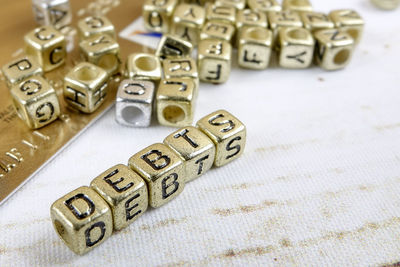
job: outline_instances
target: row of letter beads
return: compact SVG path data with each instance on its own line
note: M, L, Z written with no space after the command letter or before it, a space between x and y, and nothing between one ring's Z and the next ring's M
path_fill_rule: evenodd
M198 121L196 127L189 126L180 129L166 137L163 142L151 145L135 154L129 159L128 166L119 164L107 170L94 179L89 187L83 186L65 195L53 203L51 207L51 216L54 227L59 236L71 250L78 254L84 254L107 239L114 231L123 229L143 214L149 206L157 208L169 202L182 192L186 183L197 178L214 166L222 166L239 157L243 152L246 141L246 128L239 120L227 111L219 110L208 115Z

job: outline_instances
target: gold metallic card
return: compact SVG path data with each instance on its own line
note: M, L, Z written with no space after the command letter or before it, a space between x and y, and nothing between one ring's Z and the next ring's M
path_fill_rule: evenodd
M37 130L30 130L18 116L13 106L10 94L3 77L0 83L0 205L5 200L57 154L61 149L67 145L85 129L111 107L114 102L118 82L120 77L116 76L110 84L110 89L105 101L97 111L91 114L83 114L68 108L62 96L63 77L77 62L81 61L77 44L77 38L75 26L78 20L89 15L106 15L116 27L117 33L139 16L141 12L142 1L105 0L85 1L71 0L73 15L73 23L70 28L62 29L70 41L70 50L67 62L64 66L45 74L57 92L61 107L61 116L57 121ZM29 31L36 27L32 13L30 1L10 1L2 0L0 14L0 36L7 37L2 39L0 63L1 66L24 54L23 47L23 36ZM142 50L141 46L122 39L118 39L121 49L121 55L123 62L128 54Z

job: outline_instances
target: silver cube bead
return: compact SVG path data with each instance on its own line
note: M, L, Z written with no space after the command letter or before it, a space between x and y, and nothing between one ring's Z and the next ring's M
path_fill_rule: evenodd
M72 14L69 0L33 0L32 5L34 16L37 23L41 25L50 25L56 28L56 29L60 29L70 24L72 20Z
M152 106L155 89L154 83L150 81L138 80L126 79L121 82L117 93L116 102L116 118L117 122L123 125L134 127L148 127L151 122Z

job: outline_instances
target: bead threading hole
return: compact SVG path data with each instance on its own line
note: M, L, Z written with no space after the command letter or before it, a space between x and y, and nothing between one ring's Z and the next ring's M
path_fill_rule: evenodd
M307 31L302 29L292 29L294 30L290 30L287 34L291 39L302 40L307 39Z
M98 63L98 65L102 68L106 70L111 70L116 67L117 63L118 65L118 60L117 56L116 56L112 54L108 54L101 57Z
M249 37L256 40L263 40L267 39L267 31L266 31L262 29L250 29L247 34L248 34Z
M141 109L137 107L133 106L128 106L130 107L126 107L122 110L121 115L125 122L130 123L128 124L136 125L138 124L145 119L145 115Z
M163 109L163 116L165 120L171 123L176 123L181 121L184 120L185 116L185 113L183 109L177 106L173 105L169 105Z
M157 63L155 58L148 56L141 56L137 58L136 58L135 62L136 66L142 70L147 71L152 71L156 69L157 67Z
M62 239L67 243L69 243L69 241L66 235L67 235L67 233L63 225L57 220L54 221L54 226L57 232Z
M343 49L336 54L334 58L334 63L337 65L341 65L347 62L350 56L350 50L348 49Z
M85 81L89 81L93 80L97 77L97 73L95 69L88 66L85 66L81 68L77 71L77 78L80 80Z

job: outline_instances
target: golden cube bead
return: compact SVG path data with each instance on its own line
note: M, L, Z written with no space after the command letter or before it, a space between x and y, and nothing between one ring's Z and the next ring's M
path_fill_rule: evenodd
M248 9L242 9L244 10L240 10L237 12L236 23L236 28L239 29L243 27L249 26L254 27L262 27L267 28L268 26L267 16L264 12Z
M286 28L281 28L279 31L278 47L279 53L279 65L284 68L300 69L307 68L311 65L313 59L315 42L313 36L309 30L303 28L291 27Z
M110 36L111 38L116 39L116 34L114 25L107 18L103 16L89 16L78 21L77 26L78 31L80 39L82 40L99 34L106 34Z
M232 161L240 156L244 151L246 140L246 128L242 122L225 110L219 110L204 117L197 122L197 127L207 135L214 143L216 147L216 154L214 162L214 166L222 166Z
M157 116L158 120L161 125L176 127L183 127L192 124L194 115L195 103L197 96L197 89L196 80L189 78L167 78L161 80L156 95L156 102Z
M159 43L155 54L156 56L161 58L162 59L169 58L186 57L191 55L193 49L193 45L189 42L183 39L173 35L168 34L164 34L161 39Z
M188 126L177 131L171 134L164 139L164 143L177 152L184 161L184 165L185 181L186 183L199 177L211 168L213 164L215 156L215 146L209 137L196 128L191 126Z
M87 61L96 65L106 70L109 75L118 74L121 61L120 58L120 48L118 43L112 38L108 35L104 34L100 34L95 36L90 37L80 42L80 48L81 52L86 60Z
M170 30L171 21L172 15L177 4L179 0L145 0L143 6L143 10L142 14L145 28L150 31L155 32L164 33L168 33Z
M143 53L135 53L128 56L126 63L126 71L125 76L131 79L136 79L149 80L157 82L161 79L162 71L160 59L156 56L151 54Z
M163 67L164 77L168 79L175 78L190 78L194 81L196 85L195 90L197 90L199 82L199 77L197 68L197 64L195 60L189 57L185 57L187 58L165 59L162 63Z
M185 4L179 4L176 8L173 15L173 22L172 33L185 40L193 44L193 45L197 45L201 28L205 21L205 11L203 7L197 5Z
M148 195L149 197L149 205L154 208L160 207L173 199L183 191L185 184L184 172L182 159L170 148L163 144L154 144L144 149L132 156L129 160L129 167L142 176L146 183L149 191Z
M35 29L27 34L26 34L24 38L25 44L25 51L28 56L32 56L38 63L42 68L44 72L50 71L60 66L65 63L66 55L66 42L64 36L54 28L51 26L44 26Z
M2 72L5 79L8 87L11 89L12 86L16 84L22 80L30 77L36 75L40 76L44 73L41 67L33 57L29 56L24 56L6 64L2 68Z
M282 6L284 10L289 10L301 12L306 11L312 11L313 9L313 8L309 0L283 0L282 5Z
M80 255L86 253L106 240L113 233L113 220L111 210L106 201L101 198L93 189L83 186L67 194L54 202L51 207L51 217L55 230L59 236L72 251Z
M52 25L57 29L61 29L66 26L70 25L72 20L72 13L69 0L46 1L40 0L32 0L32 7L34 15L35 20L38 24L43 25Z
M268 17L270 28L273 32L275 38L278 34L279 29L283 27L302 27L303 25L299 14L296 12L288 10L284 10L286 11L276 12L272 12L268 13Z
M107 203L111 209L113 217L114 230L120 230L126 227L142 215L147 210L148 204L148 196L147 187L143 179L136 173L128 167L119 163L118 165L114 166L101 174L92 181L90 185L92 189L96 191Z
M21 118L30 128L35 129L42 127L56 120L60 114L60 105L55 91L47 81L42 76L32 76L27 78L19 83L14 85L11 90L11 94L17 113Z
M261 27L247 27L242 30L239 39L240 39L238 49L238 65L243 68L254 69L262 70L268 67L270 60L272 45L273 36L271 31L265 28Z
M305 28L313 33L314 33L319 30L326 29L331 29L335 27L334 23L331 20L326 14L318 12L314 12L310 11L312 12L302 12L300 15L303 22L303 24L304 28Z
M208 39L221 40L229 42L231 41L235 32L235 27L232 25L227 23L219 22L207 22L203 27L200 34L200 39L203 40Z
M331 12L330 12L329 16L334 23L336 28L340 28L341 30L346 31L354 40L356 45L357 44L358 44L361 39L364 26L364 21L360 15L356 11L352 10L335 10Z
M108 91L108 79L109 77L106 71L92 63L82 62L75 66L64 78L64 91L63 89L64 98L68 105L85 113L92 113L103 103Z
M354 40L350 35L345 32L338 29L330 29L326 30L322 30L318 31L314 34L316 41L316 50L315 55L317 64L322 68L326 70L335 70L344 68L350 62L354 47Z
M236 8L232 6L220 5L212 4L210 3L206 5L206 18L208 21L219 22L223 22L234 25L236 20Z
M230 43L225 41L217 40L201 40L199 44L198 51L198 61L199 77L201 81L212 83L223 83L228 80L231 68L232 47Z
M267 14L269 12L277 12L282 10L281 5L275 0L248 0L248 4L251 10L256 11L262 12Z

